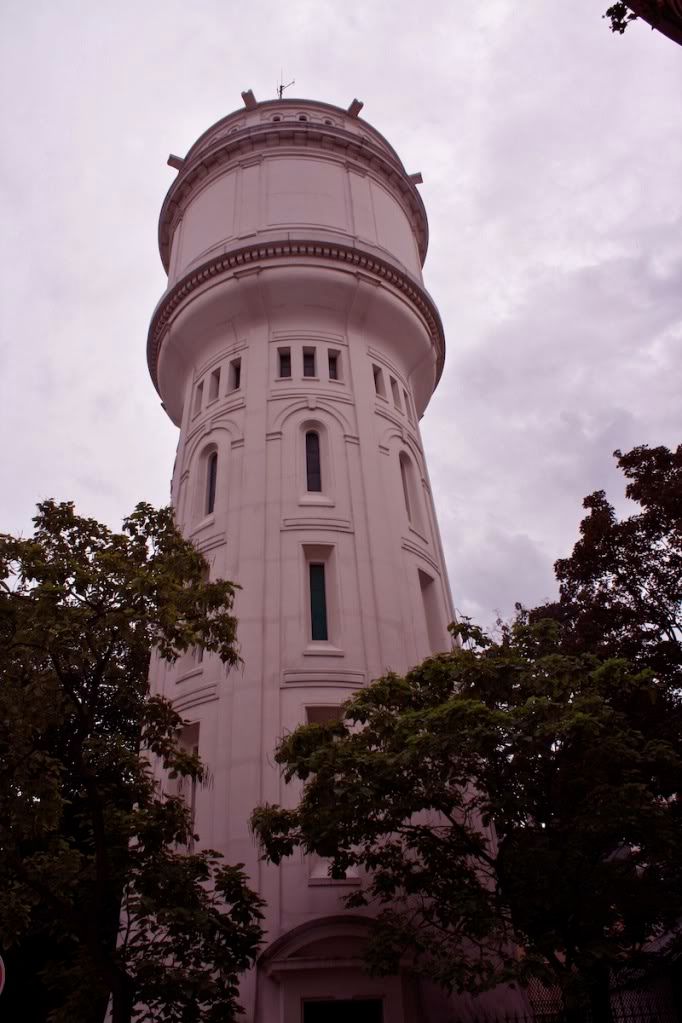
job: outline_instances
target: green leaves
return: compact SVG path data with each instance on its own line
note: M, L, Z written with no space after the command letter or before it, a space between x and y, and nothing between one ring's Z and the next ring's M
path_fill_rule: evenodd
M628 5L620 0L611 6L606 11L603 17L610 20L611 31L622 35L631 21L636 20L637 16Z
M526 983L531 976L560 983L569 1002L604 984L605 968L656 958L651 940L675 928L682 914L682 712L680 607L682 603L682 451L641 448L617 457L630 481L628 496L641 502L643 511L620 523L601 491L585 500L589 513L572 557L556 564L562 594L559 604L518 614L495 640L466 619L450 628L459 645L454 653L430 658L403 677L388 674L348 700L337 723L301 727L282 741L275 754L286 779L305 783L296 809L266 806L255 810L251 823L267 857L277 862L298 847L330 858L337 874L352 866L366 872L364 888L349 895L348 905L374 904L379 924L368 954L372 969L389 973L407 956L417 969L449 988L478 991L508 979Z
M98 522L77 515L72 504L39 504L33 538L0 537L0 938L6 949L29 942L40 949L52 1000L52 1023L102 1019L110 993L116 1023L149 1017L173 1023L236 1018L237 975L253 962L260 938L260 899L249 891L241 869L224 866L213 851L187 854L193 827L185 802L162 792L150 769L150 757L157 756L170 778L202 779L203 769L197 756L179 747L177 737L182 721L169 702L147 692L150 652L171 661L197 643L229 665L238 664L233 584L222 580L207 582L204 558L177 531L170 510L139 505L117 535Z

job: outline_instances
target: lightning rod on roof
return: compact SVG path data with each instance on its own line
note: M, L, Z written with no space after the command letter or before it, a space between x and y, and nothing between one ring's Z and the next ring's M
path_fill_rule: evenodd
M284 91L292 85L295 84L295 80L285 84L283 81L283 74L280 70L280 81L277 87L277 94L279 99L282 100Z

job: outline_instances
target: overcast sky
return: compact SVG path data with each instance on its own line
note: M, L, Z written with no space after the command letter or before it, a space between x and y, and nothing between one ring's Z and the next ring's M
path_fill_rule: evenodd
M409 172L421 170L431 238L424 278L443 315L448 351L444 377L421 424L456 607L484 621L509 613L516 599L531 605L554 593L552 562L569 551L577 535L583 495L601 487L620 503L623 489L611 455L615 447L681 442L682 326L682 49L639 22L616 38L601 17L608 0L438 0L419 7L404 0L248 0L122 0L109 4L70 0L3 0L0 24L0 289L0 530L28 532L37 499L75 499L79 510L116 526L139 499L165 504L177 437L148 378L144 353L149 317L166 284L156 245L157 213L174 173L165 163L169 151L180 154L212 123L241 104L240 91L252 87L258 99L273 98L280 72L297 83L288 93L346 106L356 95L366 103L363 113L395 146Z

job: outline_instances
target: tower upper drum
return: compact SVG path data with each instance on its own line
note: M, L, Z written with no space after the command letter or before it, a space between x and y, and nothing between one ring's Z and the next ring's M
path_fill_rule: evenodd
M322 102L294 99L257 102L250 92L243 94L245 107L223 118L201 136L184 158L171 157L168 162L179 171L163 203L159 226L160 253L168 275L168 287L153 316L148 339L148 361L152 378L172 419L180 425L190 369L211 356L222 326L229 319L239 332L248 318L250 334L258 318L265 324L281 318L282 306L290 305L300 320L305 308L325 306L327 329L350 323L349 317L364 317L366 344L375 334L394 347L419 414L423 413L443 368L444 338L438 311L423 286L421 270L428 244L427 216L415 185L421 176L408 174L396 153L379 132L357 116L361 104L355 100L347 110ZM359 280L380 287L373 302L358 303ZM267 284L258 290L245 276L267 270ZM214 283L233 282L210 295Z
M177 165L180 172L168 193L160 215L159 244L170 285L211 255L240 248L247 241L267 242L282 237L361 245L378 256L388 259L420 281L428 240L426 212L411 176L407 174L397 154L378 131L352 113L328 104L307 100L289 99L264 102L226 116L205 132Z

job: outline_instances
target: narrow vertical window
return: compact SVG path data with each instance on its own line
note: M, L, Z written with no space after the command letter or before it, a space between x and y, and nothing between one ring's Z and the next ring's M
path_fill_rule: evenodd
M213 401L217 399L219 395L220 379L221 372L220 368L218 368L212 372L209 381L209 401Z
M334 380L340 380L339 365L339 352L329 351L328 356L329 379Z
M307 491L312 492L322 492L321 477L320 444L319 434L315 431L308 431L305 435Z
M310 604L311 610L311 640L316 641L328 641L327 611L325 577L325 565L321 563L309 563Z
M390 383L393 401L394 405L398 410L402 410L401 407L399 390L397 382L393 377L390 377Z
M197 664L202 664L204 659L204 646L199 644L193 648L193 653L194 659ZM201 583L204 584L208 583L210 579L210 567L207 562L202 569L201 574Z
M409 522L412 522L412 512L410 496L410 477L409 479L410 467L407 457L401 452L399 459L400 469L404 500L406 510Z
M314 348L303 348L303 377L316 377L316 353Z
M196 415L201 411L203 399L203 381L196 386L194 398L193 414Z
M407 391L403 388L403 393L404 405L406 413L411 422L413 420L412 411Z
M218 458L217 452L213 450L207 458L206 481L206 490L205 513L206 515L213 513L215 506L217 480Z
M289 348L283 348L278 350L279 364L279 378L291 378L291 353Z
M434 653L443 649L443 641L442 628L440 620L440 613L436 583L434 579L419 569L418 573L424 611L426 630L430 652Z
M190 812L192 832L195 827L197 795L197 777L182 776L178 778L178 794L184 801ZM184 752L199 756L199 723L194 723L183 727L178 736L178 744ZM192 836L188 846L189 852L193 852L194 840Z
M386 394L383 376L383 372L380 367L373 365L372 368L373 372L374 384L376 394L382 397L386 397Z
M230 366L230 376L229 380L230 384L230 390L233 391L239 389L241 385L241 358L238 358L231 361Z

